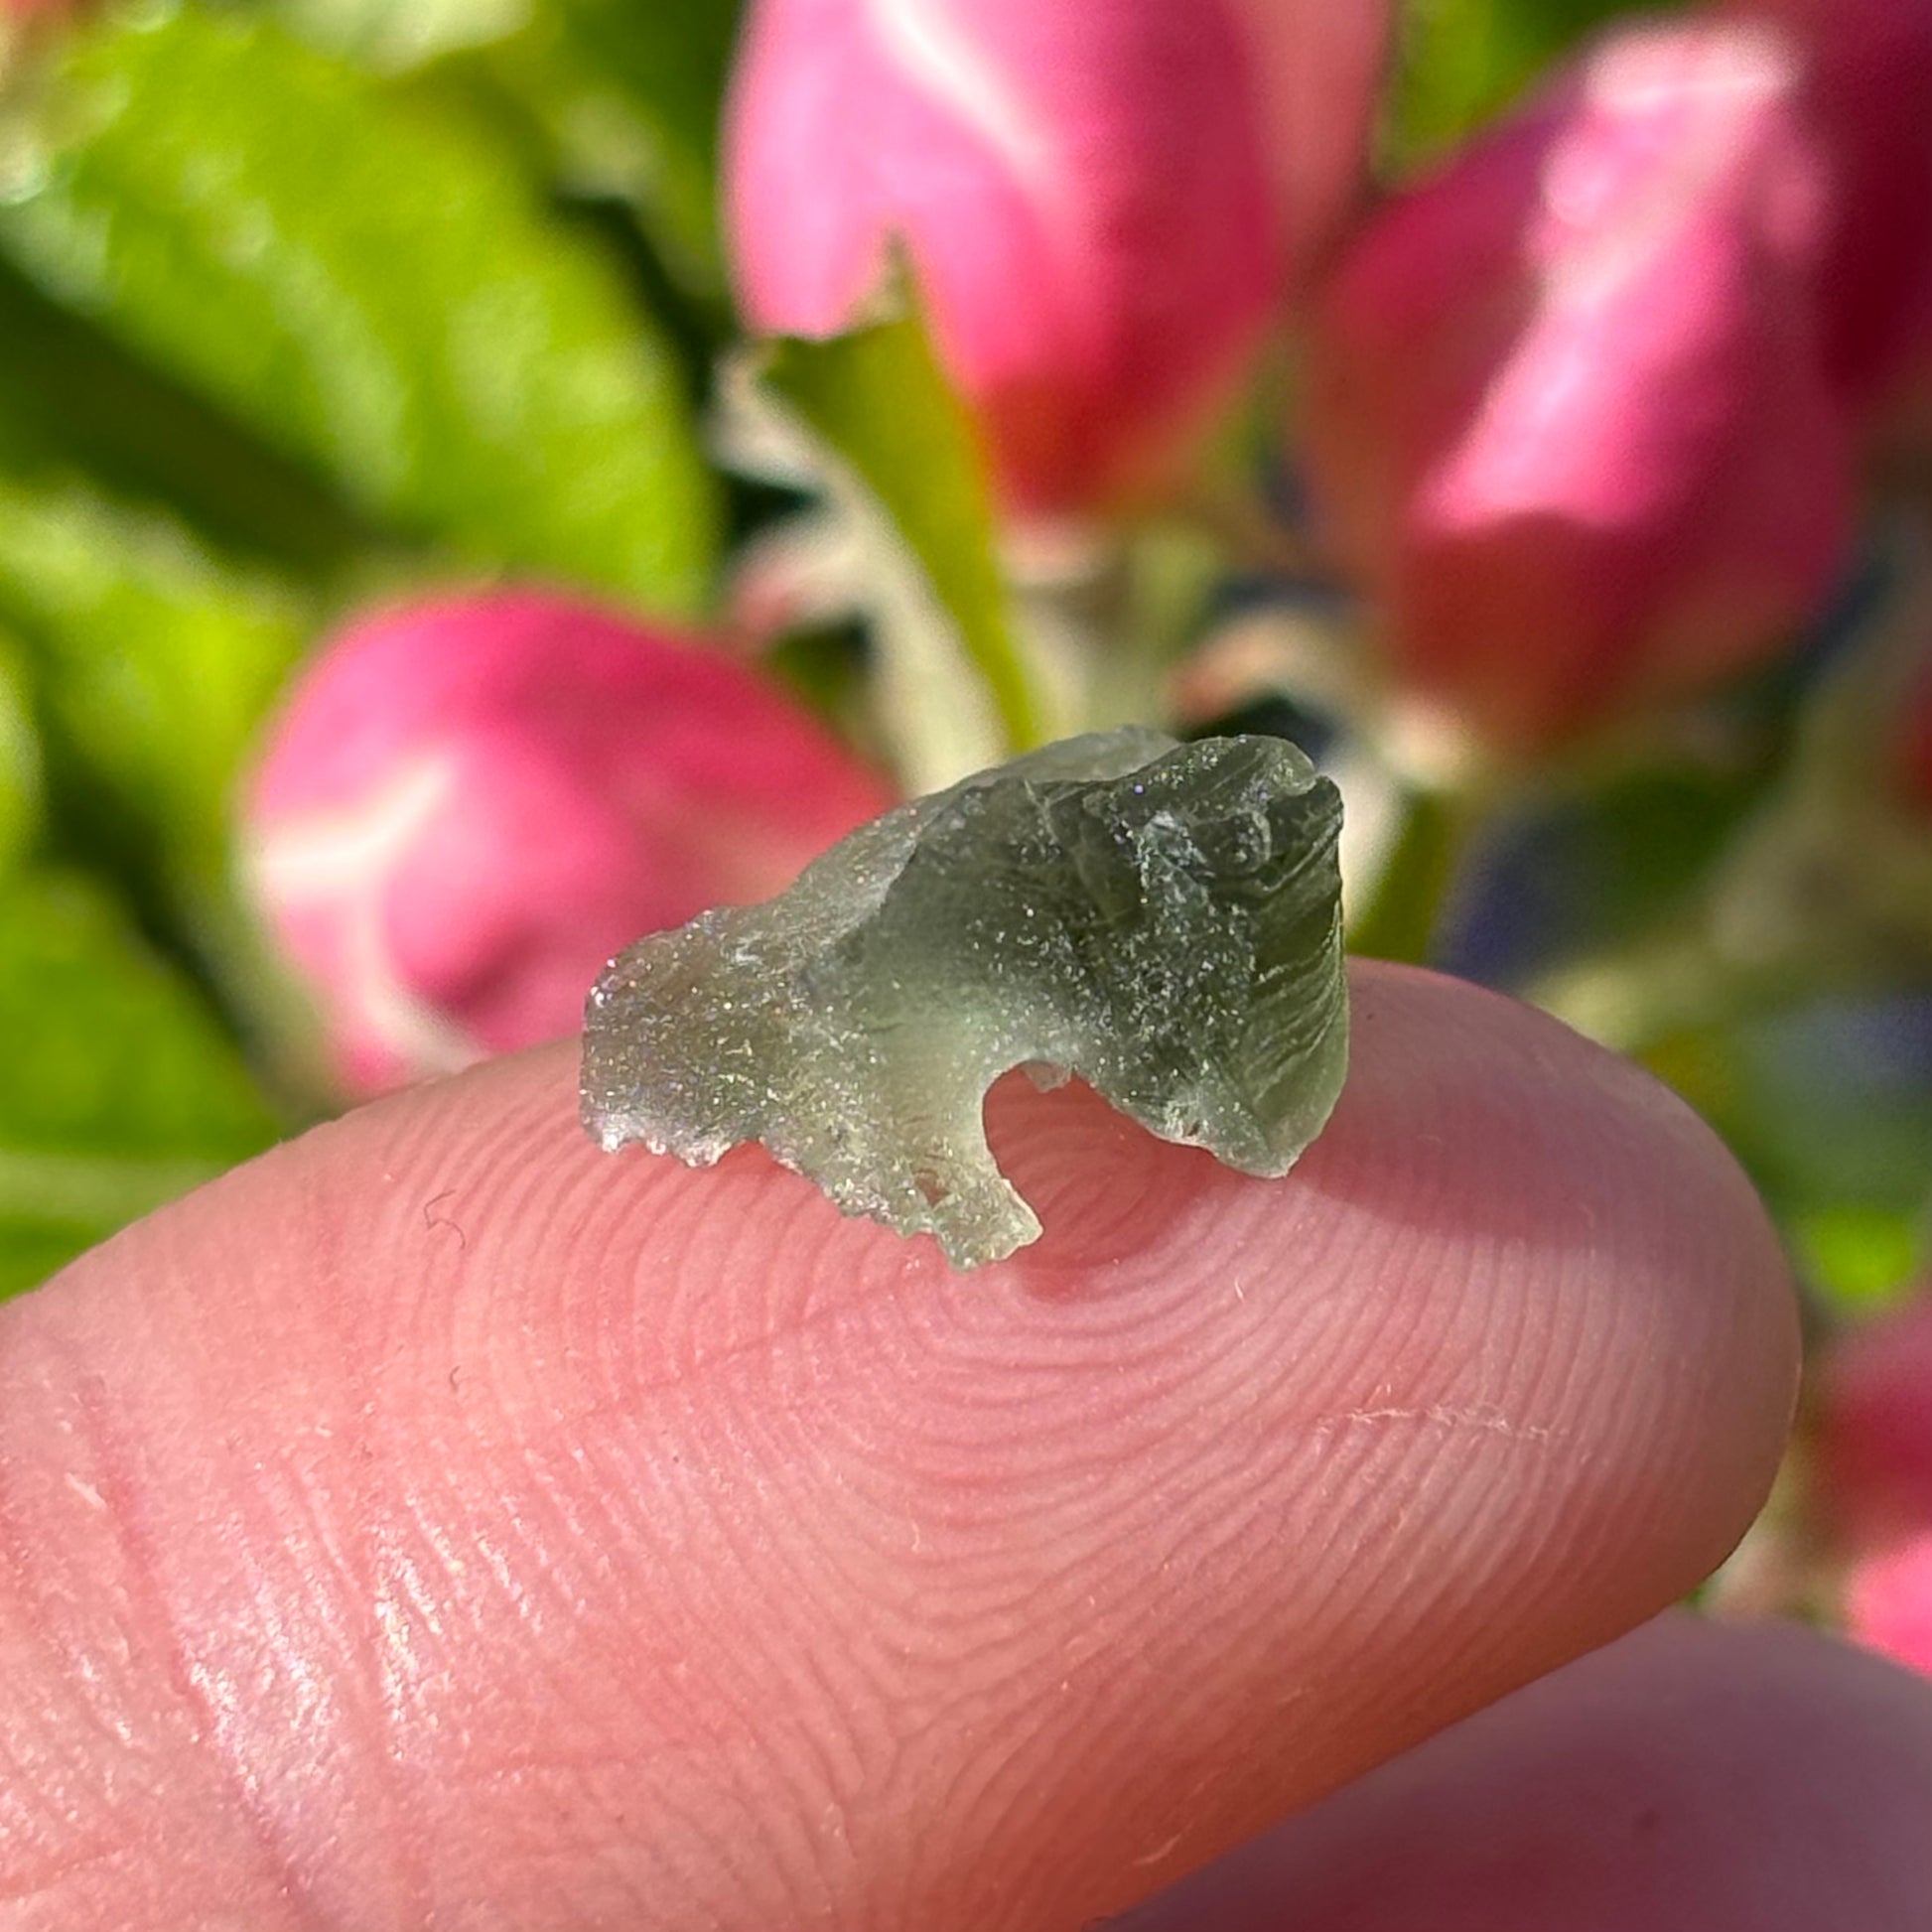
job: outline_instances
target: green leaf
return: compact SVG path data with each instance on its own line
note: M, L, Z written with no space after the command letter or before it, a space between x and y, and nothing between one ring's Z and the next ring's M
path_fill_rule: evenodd
M110 857L205 902L219 894L224 875L230 791L235 771L310 629L314 614L301 595L268 572L240 568L200 545L173 519L124 506L80 485L38 490L0 483L0 621L17 637L48 742L50 779L66 839L105 846Z
M1411 0L1405 19L1403 53L1392 117L1397 159L1405 164L1427 159L1457 143L1508 105L1555 60L1609 18L1638 11L1653 14L1684 0Z
M522 26L529 11L527 0L278 0L276 11L296 33L318 45L381 70L401 71L449 53L501 39Z
M1025 750L1042 743L1046 734L1029 666L1016 639L995 549L995 526L983 455L963 407L938 366L919 317L911 310L895 320L826 342L782 339L770 345L762 382L849 471L888 518L955 624L967 658L984 681L1011 749Z
M1910 994L1889 999L1815 999L1755 1019L1737 1015L1655 1043L1643 1058L1716 1126L1750 1173L1795 1252L1808 1286L1841 1312L1852 1312L1902 1292L1923 1273L1928 1230L1927 1176L1932 1173L1932 1029L1929 985Z
M1872 1311L1903 1302L1921 1278L1925 1247L1924 1213L1855 1202L1827 1204L1793 1216L1787 1229L1803 1277L1841 1313Z
M720 111L739 27L742 0L681 0L675 5L638 5L635 0L561 0L555 11L582 74L594 80L620 113L582 114L580 124L600 125L607 143L622 143L637 199L650 210L654 229L674 263L709 289L723 286L718 227L718 154Z
M1432 960L1444 914L1480 825L1481 801L1418 787L1390 800L1401 817L1378 872L1358 888L1359 904L1352 909L1347 939L1351 950L1369 957L1419 964Z
M0 887L0 1038L7 1040L8 1076L0 1084L0 1296L32 1286L63 1261L132 1219L272 1143L280 1128L235 1050L190 986L150 955L109 900L77 877L38 873Z
M10 640L0 636L0 881L12 872L34 839L40 822L42 782L40 746L30 707L29 688L18 651Z
M67 481L79 469L120 494L167 502L227 546L255 551L307 574L331 574L375 542L377 534L320 480L307 475L94 327L54 303L0 258L0 473L22 483Z
M1547 784L1509 817L1491 821L1456 893L1446 969L1564 1007L1557 989L1575 971L1622 996L1643 982L1634 966L1660 946L1674 946L1711 886L1716 868L1774 782L1786 748L1785 722L1752 706L1711 720L1726 751L1723 761L1637 764L1571 772L1564 781ZM1656 1022L1667 1031L1681 1022L1665 1013Z
M714 564L717 504L673 358L612 263L586 234L544 214L514 149L448 105L402 92L303 48L270 25L185 7L158 20L76 34L51 88L41 172L0 212L0 247L57 299L79 310L403 535L438 537L482 564L560 573L670 611L700 605Z

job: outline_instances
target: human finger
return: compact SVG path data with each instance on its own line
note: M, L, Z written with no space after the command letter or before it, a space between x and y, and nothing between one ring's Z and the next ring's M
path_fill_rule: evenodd
M1355 977L1355 1065L1334 1123L1290 1177L1259 1182L1149 1137L1079 1090L994 1095L995 1148L1047 1226L1037 1245L970 1276L828 1203L754 1150L701 1173L643 1154L607 1160L575 1128L572 1055L541 1051L402 1096L320 1130L129 1231L0 1317L0 1670L9 1686L0 1827L9 1887L51 1926L504 1926L1045 1932L1123 1906L1420 1737L1650 1614L1711 1568L1748 1520L1772 1472L1794 1383L1793 1314L1775 1246L1749 1190L1710 1134L1648 1079L1527 1009L1431 976L1369 966Z
M1728 1932L1918 1932L1932 1922L1932 1684L1827 1637L1793 1626L1725 1627L1671 1614L1520 1691L1374 1772L1115 1925L1114 1932L1655 1932L1663 1926Z

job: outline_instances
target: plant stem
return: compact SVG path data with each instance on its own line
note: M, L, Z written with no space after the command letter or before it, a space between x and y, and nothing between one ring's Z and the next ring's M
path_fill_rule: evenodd
M1369 956L1408 963L1424 963L1430 958L1448 901L1458 879L1473 836L1487 820L1487 798L1474 789L1410 786L1403 791L1399 806L1401 821L1382 866L1348 930L1350 950Z

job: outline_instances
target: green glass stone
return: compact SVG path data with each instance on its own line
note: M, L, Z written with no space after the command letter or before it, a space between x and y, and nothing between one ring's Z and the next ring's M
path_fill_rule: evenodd
M883 814L824 854L782 895L759 906L711 910L678 930L643 937L607 967L589 999L583 1060L583 1122L608 1152L634 1141L697 1166L756 1140L851 1213L872 1216L907 1236L929 1231L958 1268L1006 1256L1040 1233L1035 1215L998 1171L984 1137L982 1099L999 1075L1024 1063L1048 1081L1071 1071L1161 1139L1203 1147L1236 1170L1281 1175L1325 1124L1346 1074L1347 1021L1337 849L1342 807L1335 786L1286 741L1243 736L1183 744L1136 729L1061 742Z

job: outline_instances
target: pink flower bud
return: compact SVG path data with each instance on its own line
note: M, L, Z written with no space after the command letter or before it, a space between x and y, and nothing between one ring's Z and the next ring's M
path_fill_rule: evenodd
M680 923L712 903L755 901L782 888L815 853L891 802L886 787L778 690L715 651L559 595L512 592L453 597L365 617L324 647L299 678L270 734L245 801L243 868L262 911L320 1006L345 1085L365 1092L577 1031L588 989L605 959L641 932Z
M1206 412L1223 396L1276 310L1290 266L1317 245L1360 179L1387 22L1386 0L757 0L728 111L727 205L742 300L751 323L767 332L825 336L854 323L887 275L895 237L908 250L946 366L977 411L1008 498L1021 511L1077 511L1158 483Z
M1805 55L1804 105L1833 185L1818 283L1827 366L1847 397L1861 404L1888 401L1906 378L1932 370L1932 0L1733 0L1737 17L1767 19L1790 33Z
M1857 1563L1848 1578L1844 1597L1844 1615L1847 1632L1860 1642L1905 1666L1932 1676L1932 1532Z
M1339 553L1379 602L1392 668L1411 695L1449 710L1493 745L1534 752L1628 708L1690 693L1771 651L1821 597L1838 561L1850 511L1846 427L1820 365L1812 299L1826 184L1798 114L1796 61L1769 31L1708 23L1634 29L1607 40L1528 109L1373 216L1317 301L1309 394L1311 473Z
M1910 1532L1932 1536L1932 1291L1924 1292L1899 1311L1854 1332L1832 1355L1823 1379L1818 1448L1820 1480L1835 1525L1847 1541L1866 1548Z
M1932 1674L1932 1291L1924 1291L1901 1311L1858 1330L1829 1357L1821 1382L1816 1439L1819 1490L1832 1533L1848 1560L1843 1592L1844 1625L1856 1639L1914 1668Z

